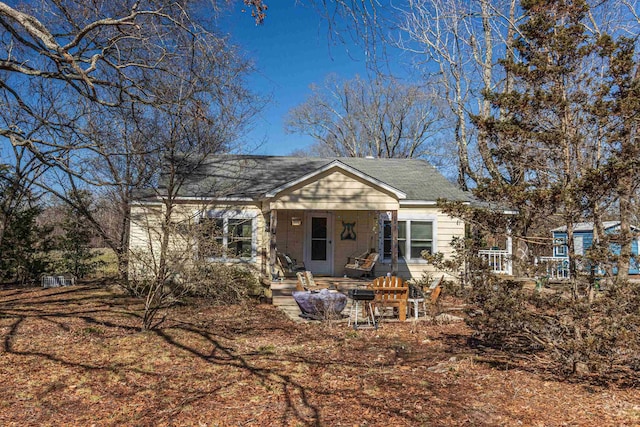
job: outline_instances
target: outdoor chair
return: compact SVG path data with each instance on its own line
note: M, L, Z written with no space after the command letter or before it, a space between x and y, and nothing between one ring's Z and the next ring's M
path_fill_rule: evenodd
M385 276L374 279L374 281L368 285L368 288L373 290L375 294L374 307L382 314L385 309L390 308L397 309L400 321L406 321L408 293L408 287L402 278L394 276Z
M442 283L444 279L444 274L439 279L437 278L433 280L430 286L427 290L427 296L429 296L431 305L435 305L441 293L442 289Z
M418 319L420 305L422 304L425 316L427 312L427 298L430 305L435 306L440 295L442 287L442 282L444 278L444 274L442 276L435 278L431 283L428 289L422 293L422 295L410 295L407 301L409 312L413 307L414 319Z
M297 279L296 288L297 291L318 291L324 289L328 289L328 286L323 286L317 285L314 279L313 275L311 271L304 271L302 272L297 272L296 275Z
M297 272L306 271L304 263L298 264L295 259L291 258L288 254L277 252L276 256L276 260L277 268L276 277L295 277Z
M359 278L365 276L369 277L374 275L375 265L379 257L379 254L374 252L368 252L360 256L353 258L353 261L351 263L351 256L348 260L348 263L344 266L345 275L352 278Z

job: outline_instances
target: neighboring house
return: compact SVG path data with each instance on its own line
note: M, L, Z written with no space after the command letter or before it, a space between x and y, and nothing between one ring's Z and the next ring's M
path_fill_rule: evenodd
M579 256L585 255L587 250L591 248L593 243L593 223L589 222L575 224L573 231L573 243L574 253ZM564 262L564 264L568 269L567 227L563 226L551 230L553 238L553 258ZM632 242L632 256L630 263L629 274L640 274L637 262L638 250L638 236ZM620 221L605 221L603 224L604 233L611 235L618 234L620 227ZM609 247L612 254L619 255L621 249L619 243L610 243ZM632 231L638 231L637 227L632 227Z
M457 188L426 161L417 159L311 158L261 156L218 156L190 169L176 199L176 221L191 219L196 222L210 222L217 226L218 233L213 237L225 250L219 253L205 254L213 261L246 263L266 277L272 277L276 260L276 250L289 255L317 275L342 276L349 258L372 250L381 254L375 269L376 276L392 272L406 278L419 278L428 266L421 256L421 251L442 252L446 256L451 254L450 242L454 236L464 236L465 223L444 213L436 206L439 199L471 203L471 196ZM150 231L163 209L160 196L140 198L131 207L131 251L145 252L158 245L158 233ZM392 248L397 245L397 256L393 257ZM164 194L162 186L156 194Z

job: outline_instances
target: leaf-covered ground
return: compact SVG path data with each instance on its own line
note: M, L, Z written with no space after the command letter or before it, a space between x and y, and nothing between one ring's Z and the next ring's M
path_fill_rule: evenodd
M640 425L640 393L634 388L603 387L546 377L522 363L506 363L474 351L466 344L470 331L461 323L440 326L424 322L388 323L378 330L353 330L340 323L295 323L269 304L215 308L204 304L180 307L169 311L162 328L151 332L140 331L140 303L117 292L95 287L0 289L0 426L78 425L185 426L310 426L475 426L516 425L539 426Z

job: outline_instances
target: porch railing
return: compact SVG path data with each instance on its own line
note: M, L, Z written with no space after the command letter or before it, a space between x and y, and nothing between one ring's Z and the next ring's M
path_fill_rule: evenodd
M570 279L569 258L567 257L538 257L536 260L536 265L541 265L546 266L546 270L547 274L550 279L563 280Z
M512 262L510 254L507 250L488 249L486 250L479 250L478 254L488 264L494 273L499 274L512 275Z

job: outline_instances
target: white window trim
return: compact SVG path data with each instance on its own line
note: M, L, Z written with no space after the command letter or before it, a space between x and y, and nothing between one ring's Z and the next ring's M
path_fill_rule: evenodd
M250 212L239 210L209 210L204 213L201 212L197 217L199 221L205 218L219 219L223 219L223 229L222 243L224 248L227 248L228 242L228 221L231 219L250 219L251 221L252 232L251 241L251 256L249 257L232 258L226 257L208 257L207 260L213 262L219 262L238 263L250 261L251 262L256 262L257 256L257 243L258 223L257 216L254 212Z
M554 240L554 256L563 257L567 256L567 241L566 236L562 237L555 237Z
M411 221L424 221L432 223L432 252L434 253L438 251L437 241L438 227L437 215L433 214L407 213L398 213L398 221L403 221L407 222L407 237L405 243L405 254L411 254ZM384 257L384 221L391 221L391 213L389 212L379 214L379 253ZM397 262L408 264L427 264L427 261L422 258L411 258L399 257ZM391 264L391 258L381 258L381 264Z

